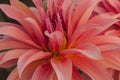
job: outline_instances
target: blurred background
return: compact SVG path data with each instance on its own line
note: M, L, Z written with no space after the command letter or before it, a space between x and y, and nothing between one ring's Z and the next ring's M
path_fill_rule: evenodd
M7 77L12 70L14 68L6 69L0 68L0 80L6 80ZM16 23L16 21L7 17L0 9L0 22L11 22ZM32 0L19 0L29 6L34 6L32 2ZM9 4L9 0L0 0L0 4ZM1 38L1 34L0 36ZM1 50L0 52L1 54Z

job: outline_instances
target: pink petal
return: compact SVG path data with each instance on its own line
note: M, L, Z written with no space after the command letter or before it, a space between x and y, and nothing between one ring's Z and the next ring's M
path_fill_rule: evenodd
M1 28L0 29L0 34L6 35L14 38L20 41L22 41L31 45L35 47L41 48L39 46L35 44L27 34L18 28L11 26L6 26ZM21 37L21 35L22 35L22 36Z
M119 10L120 6L119 4L120 4L119 0L106 0L107 3L111 5L112 9L115 11L120 12L120 8Z
M29 22L29 25L30 23L32 27L35 35L39 41L42 46L43 44L45 48L46 44L45 38L43 34L43 32L41 28L41 24L40 26L35 19L31 18L25 18L26 21Z
M61 13L63 13L63 17L66 23L67 19L68 21L68 16L70 9L70 7L73 5L71 4L75 2L72 0L64 0L64 1L61 7L62 7L63 12Z
M31 50L25 53L24 55L21 56L21 57L19 58L19 60L18 60L18 70L21 77L23 77L25 79L26 77L25 78L23 76L26 76L24 74L26 74L26 70L29 70L27 69L30 66L34 65L33 67L33 72L35 68L36 67L39 65L43 62L44 62L43 59L45 59L47 58L50 57L51 54L46 52L46 53L41 51L39 52L35 50ZM32 72L30 73L30 76ZM36 63L34 64L34 63ZM36 64L36 65L35 65ZM31 68L32 69L32 68ZM28 77L28 76L27 76Z
M103 0L94 0L89 3L91 3L89 7L87 8L82 16L79 21L78 26L82 24L85 24L87 22L91 15L96 5L101 1Z
M3 4L1 5L0 6L1 10L9 17L16 20L22 24L24 29L30 34L33 35L33 31L31 25L24 20L25 18L30 17L29 14L28 14L24 12L22 12L24 11L16 8L16 7Z
M102 36L97 36L91 39L90 42L97 44L112 43L119 44L120 44L120 38L119 38L115 36L107 36L109 35L105 36L106 35Z
M118 70L114 70L113 75L114 80L119 80L120 78L120 72Z
M105 30L111 26L119 21L119 20L116 19L106 14L102 14L97 16L96 16L92 18L88 21L88 24L95 24L99 26L101 30L101 32Z
M44 3L43 5L41 0L33 0L34 3L37 8L37 12L39 13L39 16L37 16L39 21L41 22L39 23L42 23L46 17L46 14L44 8Z
M14 19L18 20L22 19L20 20L24 20L21 18L29 17L27 13L26 15L23 11L17 9L16 7L10 6L6 4L2 4L1 6L0 4L0 8L1 8L3 12L5 12L6 15ZM11 12L11 10L12 10L12 11ZM19 14L18 15L18 13L19 13ZM22 14L22 15L21 16L21 14Z
M58 80L71 80L72 76L72 64L71 60L67 59L63 60L65 59L62 60L54 58L52 58L51 61L52 66L56 73L58 78Z
M54 27L53 27L51 22L50 19L51 18L47 18L45 19L47 31L51 33L52 32L54 31Z
M43 23L42 22L44 18L42 19L43 16L39 14L43 14L38 12L41 10L38 10L38 9L34 7L30 7L30 9L35 16L39 23L40 22L42 25ZM45 27L43 27L41 28L45 29Z
M93 11L93 9L98 2L100 2L100 0L83 0L83 1L79 2L79 4L77 6L73 15L73 17L72 17L72 24L75 27L76 24L77 24L78 22L81 19L81 20L84 19L85 22L90 17L90 13ZM90 10L90 12L88 12ZM95 3L93 4L93 3ZM83 14L85 14L83 15ZM82 17L84 17L82 18ZM87 5L86 4L87 4ZM85 5L86 5L86 6ZM89 14L88 14L89 13ZM86 18L85 18L86 17ZM86 20L85 20L86 19Z
M0 60L0 65L1 67L6 67L7 68L7 67L10 67L13 66L14 64L17 64L17 63L14 63L14 62L16 62L18 58L26 51L25 49L15 49L15 50L11 50L4 53L4 52L0 54L4 54L4 56L2 56L1 60ZM11 61L13 61L11 62ZM1 55L0 55L1 56ZM12 62L13 62L13 63ZM11 64L11 65L10 65ZM9 66L8 66L9 65Z
M34 18L36 18L34 16L28 7L24 4L18 0L10 0L11 5L17 8L18 9L23 11L30 16Z
M39 65L41 65L42 62L38 60L39 61L31 62L31 63L26 66L28 67L25 67L25 68L22 72L21 74L18 70L19 75L21 79L22 80L31 80L33 74L36 69Z
M120 44L106 44L99 46L102 52L103 58L104 56L104 61L100 61L100 63L102 63L106 68L110 67L114 69L120 70L119 66L120 62L119 58L120 54L119 56L120 50Z
M61 7L62 4L64 0L49 0L47 1L47 5L48 11L49 11L52 16L56 10L57 12L57 7Z
M119 59L120 55L119 52L120 54L120 50L111 50L107 51L104 51L103 54L102 54L106 62L107 61L109 63L105 63L109 65L109 67L111 67L115 69L120 70L119 66L120 62L120 57Z
M49 64L44 64L39 66L38 66L33 75L31 80L54 80L55 74L55 73L51 65Z
M105 44L97 46L99 47L101 51L105 51L114 50L120 50L120 44Z
M88 39L89 41L89 37L90 38L95 35L102 33L111 26L117 22L118 22L118 20L113 18L114 17L109 16L105 14L100 14L102 15L99 15L90 19L87 24L76 27L76 29L75 29L73 34L69 41L70 44L71 42L71 46L73 42L74 43L75 41L75 44L79 44L77 42L81 42ZM75 40L79 39L78 40L78 41Z
M54 52L64 49L66 46L65 47L66 43L66 38L64 34L62 32L58 31L53 31L55 32L50 33L46 31L45 34L49 37L50 47L53 52Z
M17 41L0 41L0 50L11 49L27 49L34 48L24 43ZM13 46L13 44L14 44L14 45Z
M71 6L69 11L67 12L70 13L66 15L68 15L67 20L68 18L67 26L68 24L67 30L67 34L69 35L67 35L69 40L69 38L70 38L72 34L74 29L73 30L74 27L72 25L72 17L73 11L75 7L75 4Z
M85 44L81 45L77 47L72 49L68 49L61 52L63 54L67 54L67 55L72 54L76 53L74 54L78 53L78 55L81 55L82 54L92 59L102 59L102 56L98 47L92 44Z
M72 61L75 66L84 72L92 78L92 80L97 80L95 79L100 80L112 80L112 79L109 75L108 73L101 64L96 64L98 63L94 60L90 60L92 59L85 58L74 56L73 55ZM101 75L101 73L102 73L102 74Z
M84 12L86 11L87 8L88 8L88 6L89 6L91 1L90 0L85 0L80 2L80 3L77 5L76 9L73 15L73 18L72 18L72 25L75 26L80 17L83 15ZM84 6L85 5L88 4L87 6ZM84 6L84 7L83 6Z
M82 34L83 34L84 31L84 34L86 34L86 35L85 36L86 36L89 35L89 36L88 37L89 39L91 36L90 35L92 35L92 34L96 35L99 34L104 31L108 28L114 24L118 22L118 20L106 15L107 14L103 14L99 15L90 19L87 24L80 26L79 26L75 29L73 34L71 38L70 39L69 44L72 40L72 43L76 41L75 40L79 38L80 39L82 39L81 36L82 37L85 37L82 35L82 36L80 35ZM87 34L86 33L90 31L90 32L92 32ZM82 41L84 40L80 40L77 42ZM83 38L84 39L86 39L87 37L85 38Z
M82 25L78 27L74 30L74 32L68 41L70 41L68 43L70 48L72 45L76 45L77 44L78 46L78 44L86 42L88 40L89 42L89 39L98 34L102 31L101 30L100 26L92 24L84 24L86 25ZM89 36L88 37L88 35L89 35ZM73 47L74 47L75 46L73 46Z
M7 22L0 22L0 27L8 26L12 26L20 28L22 26L19 26L19 25Z
M8 80L21 80L19 77L19 75L17 69L15 68L10 74L7 79Z
M38 9L39 8L43 6L43 5L41 0L32 0Z
M96 6L94 10L96 11L94 12L97 12L99 14L105 13L106 11L103 7L97 6Z
M36 67L38 66L38 62L34 62L34 65L33 64L28 65L29 67L26 68L26 70L23 72L23 67L22 67L28 58L32 56L33 54L37 53L39 51L35 49L31 49L29 50L22 55L21 55L21 57L18 59L17 67L19 75L22 80L25 80L28 79L29 80L31 77ZM26 72L27 71L27 73ZM24 73L25 73L25 74ZM26 75L27 74L27 75Z
M119 30L115 30L113 29L108 31L104 34L106 35L110 35L118 37L117 36L119 37L120 35L120 31Z

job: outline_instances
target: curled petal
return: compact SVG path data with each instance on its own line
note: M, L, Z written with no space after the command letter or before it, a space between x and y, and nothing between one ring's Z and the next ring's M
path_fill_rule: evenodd
M14 49L16 50L12 50L5 52L1 53L0 56L2 56L2 57L0 60L0 67L8 68L12 66L18 64L16 63L18 59L26 50L24 49ZM3 54L4 56L1 55ZM8 65L9 65L9 66L8 67Z
M18 71L19 71L19 73L22 78L26 79L28 76L30 77L30 75L32 75L33 74L31 70L30 75L27 76L25 75L27 72L26 72L28 70L28 67L29 67L31 66L34 65L33 67L30 68L34 71L37 66L46 61L45 60L47 57L50 57L51 55L50 53L47 53L47 52L46 53L41 51L39 52L38 50L30 50L28 52L24 53L24 55L21 56L18 61ZM35 64L34 64L35 63ZM26 76L26 77L25 77Z

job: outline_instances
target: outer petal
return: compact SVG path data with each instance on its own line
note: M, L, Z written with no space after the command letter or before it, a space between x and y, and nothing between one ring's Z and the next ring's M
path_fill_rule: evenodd
M3 67L8 68L12 66L18 64L16 63L18 58L27 50L23 49L14 49L16 50L11 50L6 52L0 53L0 56L2 56L1 60L0 58L0 67ZM4 55L3 57L2 55L3 53Z
M25 18L30 17L29 14L26 13L21 10L16 8L16 7L2 4L1 6L0 4L0 9L9 17L18 21L18 23L19 21L21 25L22 24L24 29L32 36L33 34L33 30L30 24L24 20Z
M41 51L39 52L36 50L31 50L27 52L19 58L18 63L18 69L19 73L23 80L27 80L25 79L30 78L36 68L44 62L46 61L46 58L50 57L51 54L46 52L46 53ZM29 74L27 74L27 77L26 74L27 73L28 73L27 71L29 71L30 68L32 70L29 72Z
M20 28L22 26L19 25L7 22L0 22L0 27L8 26L12 26Z
M51 65L49 64L45 64L38 66L38 67L35 71L31 80L54 80L55 74L55 73Z
M11 49L29 49L33 48L33 47L21 42L17 41L7 41L1 40L0 43L0 50Z
M6 4L7 5L3 4L1 6L0 4L0 8L10 17L17 20L21 20L19 19L24 20L21 18L29 17L29 15L25 14L23 11L19 10L16 9L18 8L11 6L10 6ZM12 11L11 12L11 10L12 10ZM18 13L20 14L17 14Z
M19 77L19 75L16 67L10 74L7 79L8 80L21 80Z
M72 64L71 60L67 59L59 60L61 59L52 58L51 61L52 66L56 73L58 78L58 80L71 80L72 76Z
M34 18L34 16L28 7L24 4L18 0L10 0L11 5L17 8L18 9L23 11L27 13L25 14L27 14L32 17Z
M73 55L72 61L74 65L87 74L94 80L97 80L95 79L100 80L112 80L112 79L109 75L108 73L101 64L97 64L96 61L86 58L78 57ZM102 74L101 75L101 73L102 73Z
M20 41L22 41L36 47L40 47L39 46L35 44L27 34L18 28L11 26L7 26L0 28L0 34L6 35L14 38ZM21 35L22 35L22 36L21 37Z

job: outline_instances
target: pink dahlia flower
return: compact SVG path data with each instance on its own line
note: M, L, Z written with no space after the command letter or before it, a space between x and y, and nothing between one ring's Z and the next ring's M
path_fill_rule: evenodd
M0 53L0 67L7 68L14 66L16 67L11 73L6 80L85 80L81 73L85 73L88 76L93 80L112 80L112 76L108 72L105 67L115 67L116 69L120 69L119 66L120 62L118 57L120 54L115 49L119 48L120 44L120 39L118 36L106 35L106 30L112 25L119 21L118 20L104 14L102 14L95 16L91 16L93 11L95 7L101 0L47 0L45 6L41 0L33 0L36 7L28 7L22 3L18 0L10 0L11 5L3 4L0 5L1 10L9 17L19 22L19 24L15 24L6 22L0 22L0 34L4 34L4 39L0 40L0 50L8 50ZM113 53L109 51L113 50ZM113 49L113 45L115 48ZM114 64L116 65L111 65Z

